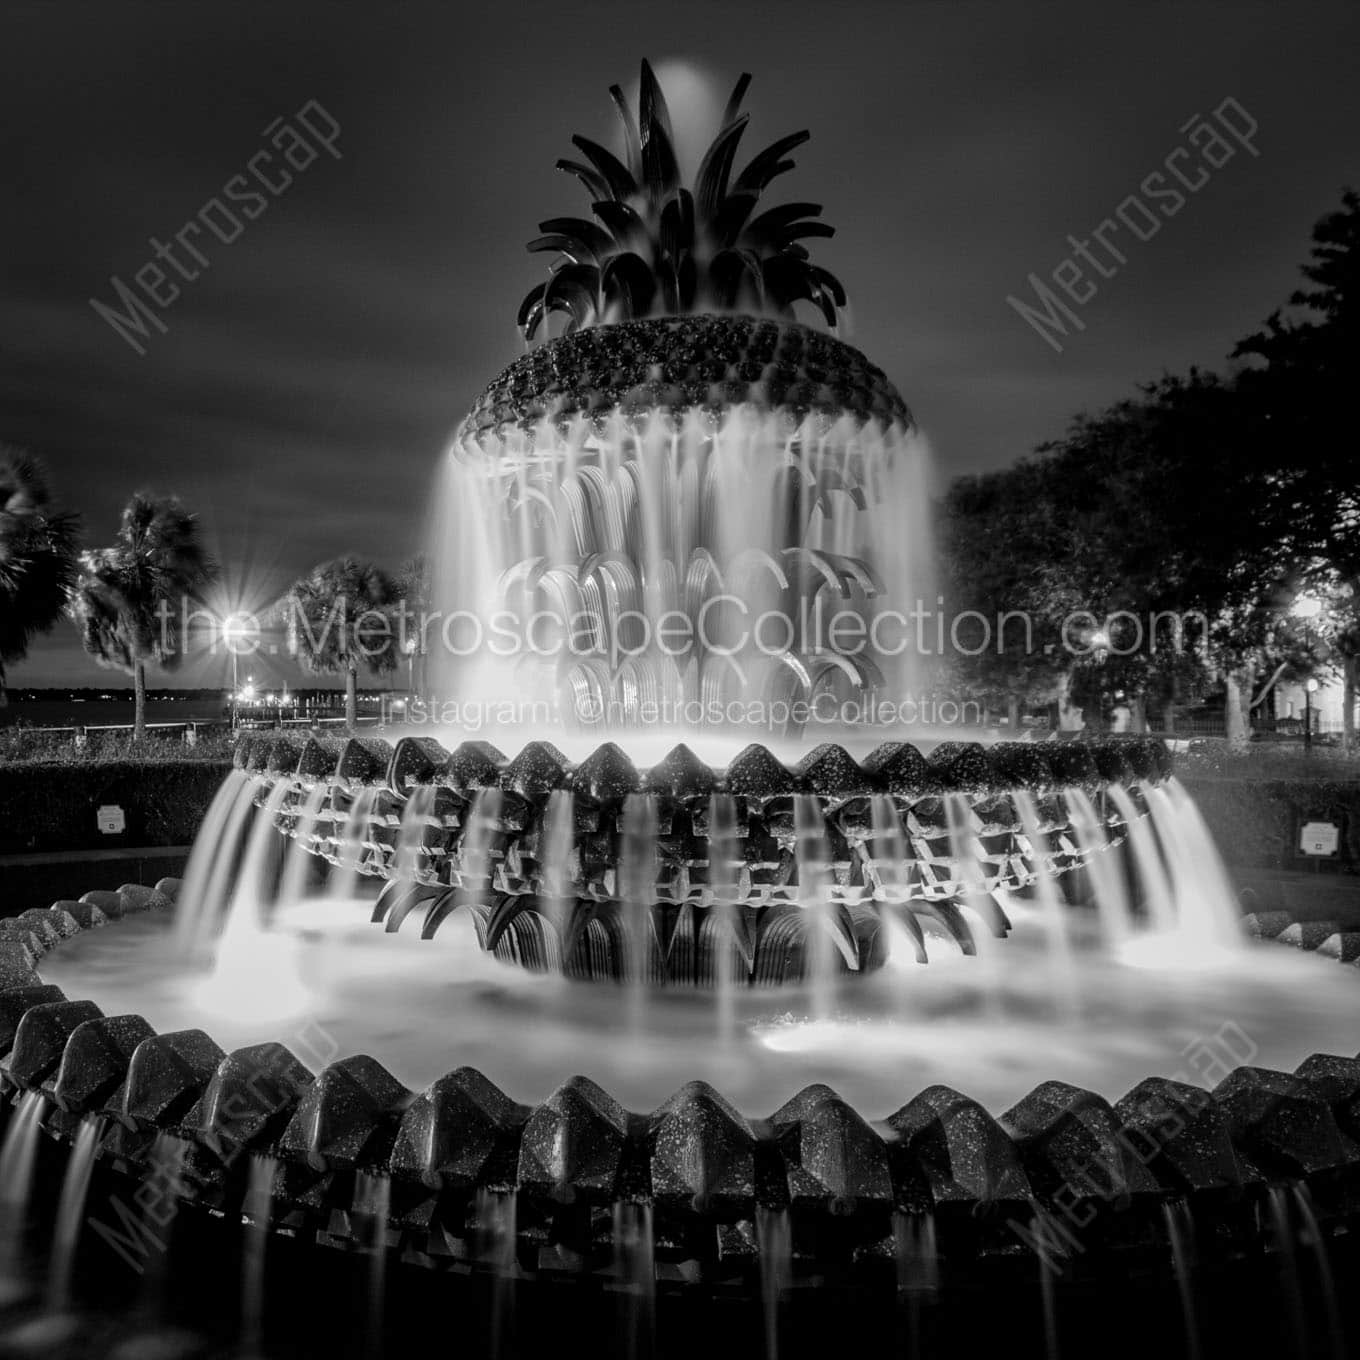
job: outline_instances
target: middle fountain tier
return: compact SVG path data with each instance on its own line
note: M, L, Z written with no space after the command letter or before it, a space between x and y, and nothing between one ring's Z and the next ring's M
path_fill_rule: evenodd
M754 743L719 770L704 764L682 743L653 768L639 771L618 744L605 743L576 765L548 742L530 742L512 759L485 741L467 741L451 752L429 737L332 739L266 735L241 740L237 766L254 784L253 801L301 848L354 881L378 881L372 920L395 932L413 917L428 939L460 908L471 914L481 946L506 962L575 977L703 987L735 982L766 985L873 970L887 957L887 929L901 930L923 963L931 935L971 955L977 929L1007 935L1007 897L1080 870L1119 846L1171 770L1166 748L1158 741L943 743L925 756L907 742L884 742L860 763L841 746L823 743L791 768Z

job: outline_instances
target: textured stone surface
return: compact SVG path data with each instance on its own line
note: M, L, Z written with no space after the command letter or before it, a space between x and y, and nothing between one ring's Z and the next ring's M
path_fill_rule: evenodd
M1122 1131L1121 1141L1154 1174L1165 1189L1180 1193L1239 1187L1249 1178L1232 1143L1226 1118L1216 1101L1202 1088L1160 1077L1143 1080L1114 1106Z
M381 1144L385 1132L388 1145L412 1093L378 1062L362 1054L328 1065L305 1090L278 1144L282 1151L304 1159L316 1170L351 1169L387 1151Z
M56 1001L34 1006L27 1011L18 1024L9 1061L9 1076L19 1085L26 1088L40 1085L55 1073L61 1061L67 1040L77 1027L87 1021L100 1018L103 1012L92 1001L79 1000L75 1001Z
M234 1051L222 1061L184 1122L184 1133L227 1166L253 1145L267 1142L271 1134L282 1129L313 1080L312 1073L282 1044L266 1043Z
M83 894L79 901L83 903L97 907L110 919L119 919L124 913L124 904L121 895L117 892L109 890L93 890Z
M1232 1072L1212 1092L1222 1108L1232 1137L1263 1170L1295 1176L1336 1168L1356 1160L1357 1148L1338 1126L1330 1104L1315 1093L1307 1081L1293 1075L1259 1068L1243 1067Z
M893 1203L893 1187L886 1145L856 1111L825 1085L806 1087L776 1112L770 1120L787 1163L790 1203L807 1207L821 1205L843 1215L874 1204L886 1209Z
M458 433L457 446L470 456L514 430L551 418L561 422L584 411L603 419L616 410L630 417L650 418L658 410L674 416L699 408L717 414L737 403L780 412L795 422L812 414L828 421L856 420L911 427L911 414L884 374L856 349L837 338L797 322L744 316L693 314L627 320L565 334L539 345L506 368L480 395ZM811 373L837 374L835 385L808 380ZM582 382L582 373L595 375L588 385Z
M514 1184L520 1133L530 1111L514 1102L477 1070L464 1067L442 1077L413 1099L403 1115L391 1155L392 1174L420 1180L436 1189L444 1186L465 1189L478 1185Z
M755 1136L748 1121L723 1097L705 1082L690 1082L659 1107L649 1118L648 1136L651 1188L658 1200L675 1201L704 1212L733 1217L751 1212L755 1198Z
M90 1019L75 1027L66 1043L52 1089L53 1098L62 1110L79 1114L99 1109L124 1080L132 1056L138 1045L155 1033L140 1014Z
M118 888L118 894L123 906L124 914L167 910L173 905L172 900L147 885L136 883L125 883Z
M1360 1059L1326 1054L1312 1054L1295 1069L1295 1076L1302 1082L1309 1093L1325 1101L1329 1106L1343 1131L1353 1138L1360 1138Z
M98 907L88 902L74 901L60 901L53 904L50 909L53 913L64 912L82 929L98 928L107 924L109 917Z
M1338 932L1339 928L1334 921L1294 921L1275 937L1282 943L1289 944L1304 950L1316 950L1327 940Z
M905 1182L917 1167L923 1175L930 1199L938 1204L953 1201L1029 1201L1032 1192L1015 1147L1003 1128L981 1105L947 1086L936 1085L926 1089L885 1121L898 1140L891 1150L898 1160L905 1157L912 1164L898 1179Z
M133 1052L123 1085L110 1100L109 1109L126 1124L166 1128L183 1119L215 1074L227 1055L203 1030L191 1029L146 1038Z
M1360 931L1333 932L1317 946L1317 953L1350 964L1360 958Z
M1039 1195L1052 1198L1060 1193L1074 1200L1121 1200L1131 1195L1157 1190L1157 1181L1120 1136L1120 1123L1111 1105L1096 1094L1053 1080L1037 1087L999 1118L1002 1127L1012 1136L1032 1186Z
M1250 936L1266 939L1275 939L1290 925L1292 919L1288 912L1282 911L1251 912L1244 915L1241 923L1244 933Z
M628 1123L626 1112L614 1099L589 1079L577 1076L566 1082L530 1114L521 1138L518 1173L519 1185L565 1199L581 1196L606 1201L612 1199L621 1174Z
M29 986L0 991L0 1058L10 1051L20 1022L27 1011L34 1006L65 1001L66 997L60 988L52 985L38 983Z

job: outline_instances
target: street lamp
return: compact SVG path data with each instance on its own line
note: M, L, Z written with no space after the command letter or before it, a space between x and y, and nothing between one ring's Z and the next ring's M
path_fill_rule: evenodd
M1311 623L1322 611L1322 603L1317 597L1305 594L1298 597L1295 601L1291 612L1303 622L1304 647L1311 663ZM1318 683L1315 677L1309 676L1305 683L1305 711L1304 746L1306 751L1310 751L1312 743L1312 695L1318 688Z
M221 621L220 630L224 644L230 652L232 661L232 726L234 731L238 723L238 702L239 688L238 665L241 644L251 636L250 622L245 616L238 614L229 614Z

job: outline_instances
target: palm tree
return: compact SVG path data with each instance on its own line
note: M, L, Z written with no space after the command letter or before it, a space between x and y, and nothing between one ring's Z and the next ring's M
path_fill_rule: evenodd
M414 695L419 693L424 681L424 662L426 641L424 624L428 617L431 605L431 582L429 562L424 555L416 555L403 564L397 582L401 602L404 607L404 636L399 639L409 665L408 686Z
M71 597L71 613L81 632L85 649L99 664L127 671L133 676L135 699L134 739L145 737L146 668L149 663L169 670L180 662L180 601L197 596L217 573L200 541L197 519L175 498L138 493L126 504L114 545L81 554L79 576Z
M54 511L44 470L39 462L18 449L0 446L0 705L5 704L5 666L23 659L34 636L49 631L64 612L68 592L75 579L78 547L78 519L73 515Z
M346 723L353 728L357 718L357 678L361 663L373 674L392 672L400 660L397 630L392 625L392 610L401 602L401 588L381 568L349 556L321 565L295 582L280 604L285 616L290 650L307 671L319 674L344 674L346 683Z

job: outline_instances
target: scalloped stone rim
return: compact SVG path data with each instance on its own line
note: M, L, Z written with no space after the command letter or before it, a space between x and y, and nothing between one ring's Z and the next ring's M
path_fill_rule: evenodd
M882 1122L869 1122L824 1085L806 1088L765 1120L746 1117L704 1082L689 1083L650 1114L631 1114L591 1080L572 1077L536 1107L518 1106L475 1069L460 1068L414 1094L366 1055L340 1059L314 1075L283 1045L269 1042L226 1054L199 1030L157 1036L140 1016L104 1017L93 1001L69 1001L35 971L37 957L73 934L138 910L169 909L178 885L166 880L153 889L132 885L0 922L6 960L0 980L0 1083L7 1094L41 1091L48 1132L67 1139L90 1113L109 1121L99 1152L129 1175L146 1173L156 1137L168 1131L187 1142L181 1197L215 1208L239 1205L249 1153L278 1157L274 1224L336 1246L364 1233L372 1207L356 1201L356 1171L392 1177L389 1221L405 1256L423 1263L498 1268L479 1254L475 1191L516 1192L516 1269L561 1270L563 1249L588 1263L606 1230L592 1210L622 1199L653 1204L660 1267L676 1256L699 1263L698 1280L748 1273L759 1262L753 1220L759 1210L788 1211L807 1265L869 1274L891 1254L900 1218L932 1211L950 1257L1014 1257L1018 1238L1033 1245L1038 1215L1061 1214L1074 1197L1102 1251L1142 1247L1157 1230L1165 1203L1189 1199L1213 1206L1220 1243L1233 1251L1260 1244L1268 1217L1256 1209L1270 1185L1301 1180L1311 1188L1324 1234L1355 1226L1360 1201L1360 1059L1314 1054L1290 1074L1238 1067L1211 1091L1162 1078L1145 1079L1116 1103L1059 1082L1045 1082L998 1118L948 1086L931 1086Z

